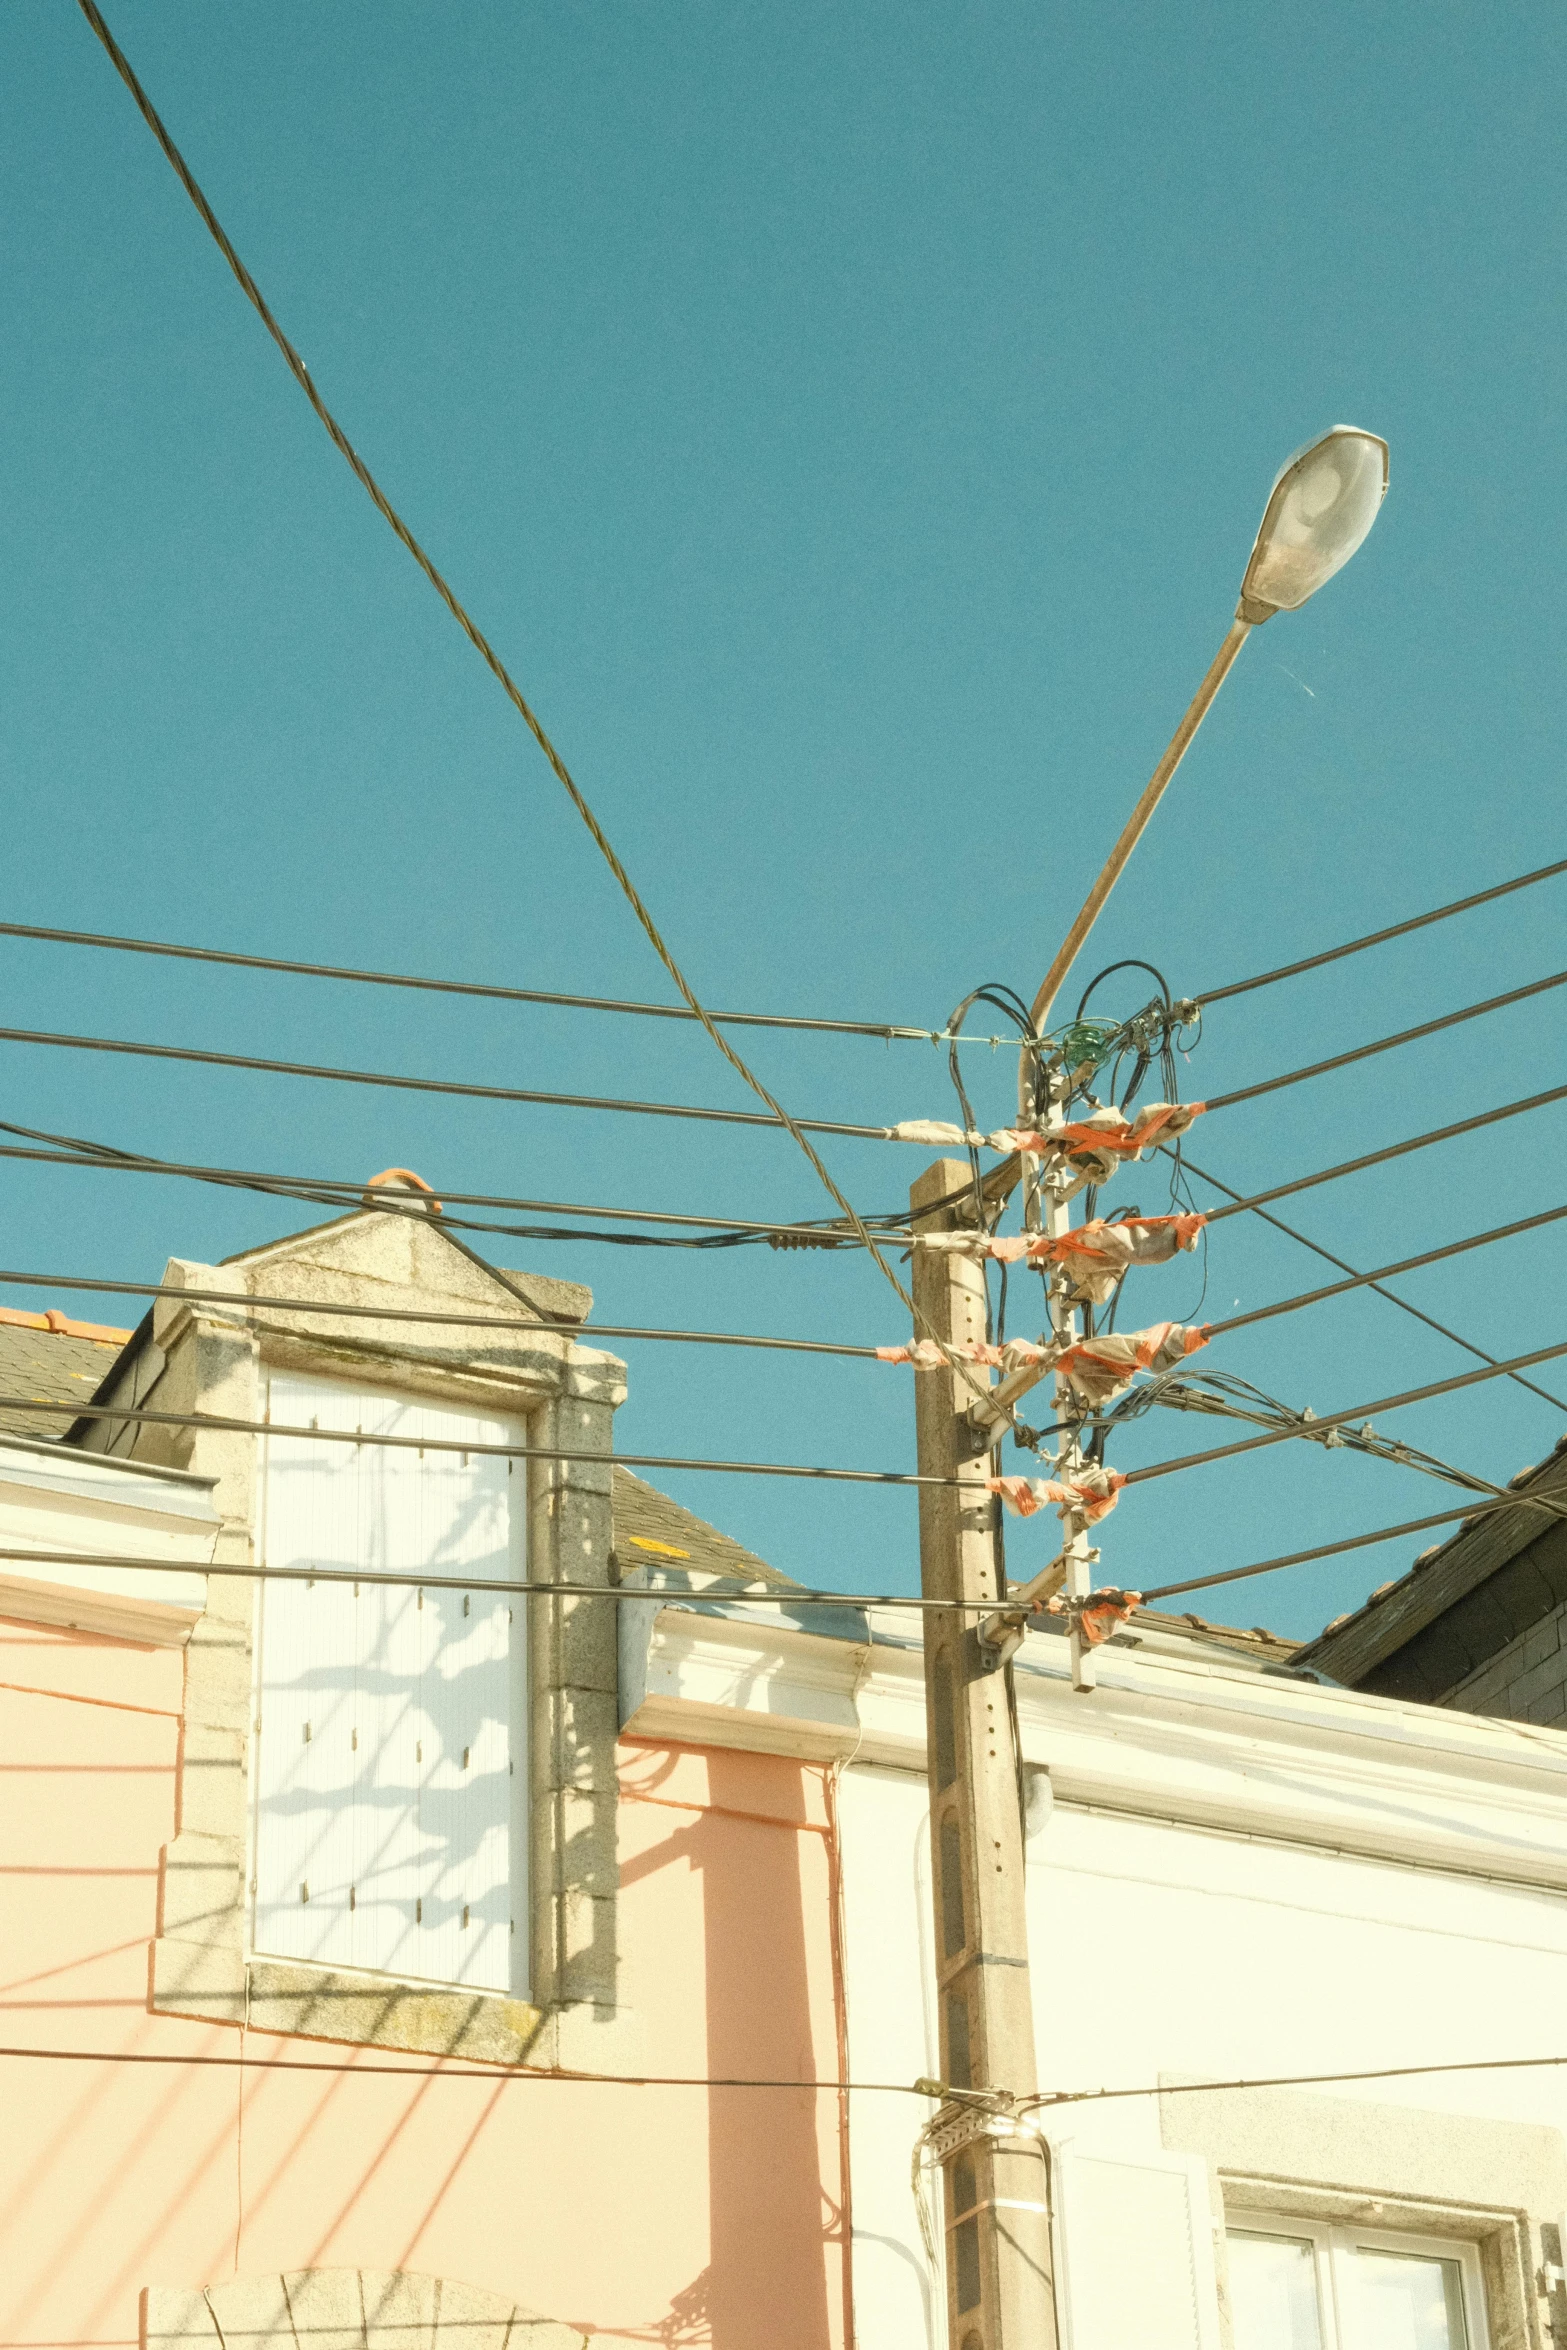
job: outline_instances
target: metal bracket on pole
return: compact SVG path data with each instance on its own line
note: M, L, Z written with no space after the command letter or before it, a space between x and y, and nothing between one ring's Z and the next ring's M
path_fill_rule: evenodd
M1048 1566L1027 1583L1008 1595L1007 1604L982 1620L976 1634L982 1666L988 1673L1002 1668L1021 1647L1029 1617L1041 1613L1067 1582L1070 1551L1065 1548ZM1088 1566L1098 1565L1100 1555L1097 1549L1088 1549L1082 1554ZM1074 1628L1071 1637L1075 1640L1078 1636Z

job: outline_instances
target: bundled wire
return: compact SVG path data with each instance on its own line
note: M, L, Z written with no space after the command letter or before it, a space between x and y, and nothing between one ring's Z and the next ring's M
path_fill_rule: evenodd
M298 1200L342 1210L425 1217L428 1209L403 1197L376 1192L357 1180L295 1177L169 1161L107 1144L0 1120L0 1131L46 1147L27 1151L0 1145L0 1156L113 1172L176 1176L215 1186ZM442 1190L441 1228L489 1232L509 1237L566 1242L596 1241L619 1246L711 1249L763 1244L779 1249L856 1247L861 1245L842 1219L825 1219L798 1224L733 1223L659 1212L578 1206L568 1212L690 1226L713 1222L715 1230L677 1237L528 1224L508 1224L451 1214L445 1203L512 1204L490 1196ZM862 1219L873 1232L901 1239L908 1213L892 1211ZM518 1201L519 1207L543 1204Z

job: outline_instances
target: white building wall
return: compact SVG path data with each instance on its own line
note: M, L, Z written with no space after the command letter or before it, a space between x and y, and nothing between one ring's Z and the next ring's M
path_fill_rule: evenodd
M1172 2077L1234 2079L1563 2054L1563 2067L1325 2083L1322 2097L1567 2128L1567 1894L1066 1805L1047 1806L1029 1846L1029 1916L1041 2088L1140 2088ZM924 1780L916 1772L851 1766L840 1789L851 2078L907 2082L936 2068ZM912 2097L855 2095L851 2119L858 2350L902 2350L941 2342L909 2178L911 2147L930 2106ZM1151 2156L1161 2147L1160 2099L1150 2095L1058 2108L1043 2116L1053 2140L1120 2156Z

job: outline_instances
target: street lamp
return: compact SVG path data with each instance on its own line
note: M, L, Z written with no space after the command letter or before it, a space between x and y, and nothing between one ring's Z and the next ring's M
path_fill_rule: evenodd
M1218 653L1049 970L1031 1008L1034 1030L1041 1033L1060 987L1250 631L1280 612L1296 610L1349 561L1370 531L1388 484L1388 447L1381 437L1341 424L1295 454L1276 477L1244 578L1235 618Z

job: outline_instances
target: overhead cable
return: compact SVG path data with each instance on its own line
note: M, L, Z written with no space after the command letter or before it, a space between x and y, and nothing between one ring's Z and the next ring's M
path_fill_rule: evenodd
M428 1219L429 1209L424 1197L377 1188L361 1179L296 1176L175 1161L0 1120L0 1132L23 1136L48 1147L31 1150L0 1146L0 1157L100 1171L175 1176L226 1188L236 1188L357 1212L387 1213ZM451 1206L466 1204L681 1227L709 1236L668 1245L723 1246L738 1237L769 1241L784 1236L818 1247L853 1239L839 1220L790 1223L729 1218L466 1193L439 1186L430 1194L441 1203L440 1225L511 1232L517 1237L605 1241L616 1235L540 1228L478 1225L445 1212ZM867 1219L896 1238L907 1220L907 1211Z
M1210 1339L1287 1314L1395 1276L1567 1219L1566 1205L1385 1265L1370 1273L1354 1273L1344 1280L1206 1325Z
M1272 1093L1421 1039L1567 984L1567 970L1349 1051L1287 1073L1206 1100L1209 1113Z
M1250 978L1196 994L1195 1001L1205 1006L1282 981L1444 920L1567 871L1567 858L1344 944Z
M6 1027L0 1029L0 1041L198 1064L364 1086L477 1099L764 1127L782 1126L791 1130L877 1140L887 1140L887 1127L818 1120L795 1121L779 1108L773 1114L599 1097L358 1070L192 1048Z
M1444 2062L1423 2065L1385 2066L1362 2070L1280 2076L1227 2078L1193 2082L1161 2080L1143 2087L1124 2086L1040 2093L1017 2101L1014 2110L1021 2113L1054 2106L1173 2095L1191 2095L1433 2076L1452 2073L1554 2068L1567 2064L1567 2055Z
M335 2075L374 2080L387 2077L481 2081L497 2086L524 2082L664 2088L880 2093L928 2097L929 2093L914 2084L774 2077L624 2075L496 2063L489 2068L469 2062L416 2065L307 2057L265 2058L249 2053L225 2056L188 2051L99 2050L32 2046L0 2046L0 2058L241 2070L246 2076L270 2072L286 2076L295 2073Z
M31 924L0 922L0 936L185 960L361 984L504 1001L685 1021L698 1017L687 1007L403 974ZM880 1041L915 1041L934 1044L953 1041L945 1030L817 1017L714 1011L709 1016L720 1025L799 1030L864 1037ZM957 1041L996 1045L1004 1040L974 1035Z
M935 2103L948 2095L976 2105L1008 2094L998 2089L949 2091L944 2084L782 2077L617 2075L558 2068L442 2062L420 2065L295 2056L268 2058L248 2053L229 2056L176 2049L161 2051L0 2045L0 2059L227 2069L257 2075L267 2072L321 2074L373 2080L386 2077L481 2081L500 2086L517 2083L803 2092L913 2095ZM1015 2101L1016 2112L1031 2111L1044 2106L1172 2095L1191 2095L1462 2073L1556 2068L1567 2064L1567 2055L1457 2061L1285 2076L1233 2078L1050 2092Z
M202 1413L179 1413L87 1399L83 1401L0 1395L0 1411L44 1414L56 1417L68 1412L75 1423L108 1421L295 1438L303 1440L523 1460L533 1459L583 1464L747 1474L878 1485L955 1487L967 1482L961 1478L910 1472L885 1472L806 1465L707 1460L673 1456L650 1456L527 1445L515 1446L315 1428Z
M1234 1374L1212 1372L1188 1377L1169 1375L1154 1379L1146 1387L1133 1389L1099 1425L1115 1428L1155 1407L1230 1417L1318 1441L1328 1448L1344 1447L1499 1500L1507 1500L1507 1489L1408 1442L1379 1434L1369 1420L1360 1428L1338 1423L1319 1436L1317 1416L1310 1407L1298 1410ZM1567 1519L1567 1506L1551 1495L1530 1491L1518 1497L1524 1506L1541 1510L1554 1519Z
M319 393L304 360L279 325L93 0L79 0L79 5L169 163L326 432L385 521L424 574L525 723L608 866L680 996L734 1071L792 1136L837 1207L922 1334L935 1338L936 1334L810 1140L806 1128L790 1114L736 1050L698 998L589 803L503 661L388 498ZM984 1391L963 1364L954 1363L954 1373L977 1394ZM812 1131L856 1132L853 1128L815 1126Z
M1379 1284L1383 1276L1364 1276L1341 1257L1262 1207L1254 1205L1217 1178L1198 1168L1183 1152L1182 1163L1185 1170L1241 1206L1245 1205L1261 1220L1334 1266L1357 1282L1365 1282L1377 1296L1424 1324L1480 1361L1493 1364L1499 1359L1405 1298ZM1511 1372L1513 1383L1552 1405L1554 1409L1567 1411L1567 1403L1531 1380Z
M742 1583L742 1587L612 1584L565 1581L498 1580L485 1576L455 1576L421 1569L288 1567L215 1560L181 1568L166 1558L103 1552L0 1548L0 1561L32 1565L90 1565L161 1574L178 1571L266 1582L346 1583L422 1590L485 1591L542 1598L605 1598L622 1605L637 1602L766 1605L914 1611L922 1613L954 1612L983 1615L994 1612L996 1599L956 1599L844 1592L793 1586L744 1587L740 1576L723 1575L724 1582Z
M0 1285L168 1300L178 1303L222 1305L235 1312L284 1311L324 1316L477 1329L481 1331L590 1340L606 1337L753 1348L876 1360L875 1347L777 1337L595 1324L547 1317L542 1308L533 1320L475 1313L353 1304L76 1276L0 1270Z
M1291 1426L1200 1453L1148 1465L1125 1474L1125 1484L1138 1484L1290 1440L1319 1441L1338 1426L1472 1387L1513 1371L1567 1356L1567 1341L1518 1355L1512 1359L1330 1414L1316 1415L1309 1424Z
M1231 1215L1255 1210L1274 1201L1396 1159L1439 1143L1469 1134L1514 1117L1567 1099L1567 1084L1485 1112L1476 1113L1445 1126L1234 1201L1231 1205L1212 1211L1207 1219L1211 1226ZM1183 1148L1179 1154L1182 1165L1192 1165ZM1177 1155L1170 1145L1169 1155Z
M1499 1499L1469 1508L1439 1512L1243 1566L1149 1589L1142 1595L1146 1604L1260 1576L1442 1527L1457 1524L1463 1527L1519 1505L1519 1497L1510 1495L1504 1500Z

